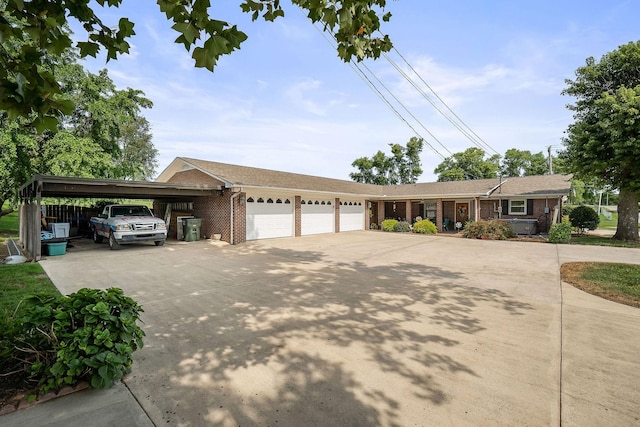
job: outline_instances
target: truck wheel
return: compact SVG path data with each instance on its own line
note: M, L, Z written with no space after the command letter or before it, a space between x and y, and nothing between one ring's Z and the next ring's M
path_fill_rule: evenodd
M154 241L155 245L158 246L162 246L166 243L165 242L164 240L159 240L161 241Z
M99 235L96 229L93 229L92 234L92 238L93 242L98 244L103 242L103 236Z
M117 242L113 233L110 233L109 238L109 245L111 250L117 250L121 247L119 243Z

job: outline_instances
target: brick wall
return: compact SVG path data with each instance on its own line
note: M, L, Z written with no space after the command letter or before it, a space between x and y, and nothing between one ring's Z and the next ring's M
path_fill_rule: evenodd
M242 193L234 198L234 229L233 244L238 244L246 242L246 193Z
M335 205L334 213L335 219L334 228L334 232L336 233L340 232L340 209L341 207L340 202L340 198L335 198L334 201L334 207Z
M199 198L194 201L194 217L202 219L201 234L201 238L213 238L213 234L221 234L221 240L230 242L230 225L231 219L230 206L230 198L231 194L230 190L224 190L222 195L216 194L212 196Z
M549 229L551 224L553 213L553 209L557 202L557 199L553 198L547 201L544 199L533 199L533 210L531 215L509 215L508 199L504 199L502 203L502 219L512 219L516 218L523 219L534 219L538 220L538 232L547 232ZM499 207L499 200L480 200L480 219L497 219L499 216L498 212L494 212L494 204ZM545 206L549 205L549 213L545 215Z

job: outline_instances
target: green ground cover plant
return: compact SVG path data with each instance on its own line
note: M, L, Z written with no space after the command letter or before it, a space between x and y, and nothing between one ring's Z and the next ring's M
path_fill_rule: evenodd
M23 264L9 265L0 264L0 374L0 408L22 394L34 399L41 393L86 381L94 388L109 388L130 370L133 352L142 347L144 332L138 325L142 308L132 299L124 295L120 289L114 288L106 290L84 289L68 296L62 296L38 263L28 262ZM6 255L5 239L17 233L17 213L0 218L0 248L5 250L0 256Z

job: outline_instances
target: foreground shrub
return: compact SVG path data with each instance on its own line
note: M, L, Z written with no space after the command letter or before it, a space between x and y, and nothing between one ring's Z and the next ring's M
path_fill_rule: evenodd
M409 223L405 221L400 221L395 224L394 229L393 231L398 232L409 232L411 231L411 227Z
M436 225L431 222L430 220L426 219L425 220L417 221L413 226L413 231L417 233L426 234L435 234L437 233L437 229Z
M561 213L562 217L571 215L574 209L574 206L563 204Z
M391 232L395 230L395 227L398 222L397 220L393 219L387 219L382 222L382 230L386 232Z
M553 223L550 229L548 241L551 243L569 243L571 236L571 224L564 222L560 223Z
M585 229L594 230L598 227L600 220L598 213L592 208L588 206L582 205L573 209L569 215L569 219L572 226L577 228L581 234Z
M471 221L467 222L462 232L463 237L488 240L503 240L516 236L510 225L507 222L498 220L479 220L477 221Z
M132 299L124 295L120 289L96 290L86 288L68 296L35 296L25 301L21 309L16 315L9 350L1 353L4 365L16 360L37 384L40 392L45 392L86 380L94 388L109 388L131 370L133 352L143 346L144 331L137 325L142 308Z

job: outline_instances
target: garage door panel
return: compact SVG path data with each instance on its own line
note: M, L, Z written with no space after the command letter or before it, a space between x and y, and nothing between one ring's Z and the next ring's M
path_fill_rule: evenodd
M365 220L364 213L365 215L364 205L361 203L352 205L346 204L340 206L340 231L350 231L363 230L365 226Z
M281 203L259 203L253 202L247 203L246 214L246 226L247 240L252 240L281 237L289 237L293 235L294 223L293 208L291 204Z
M301 234L304 235L320 234L325 233L333 233L335 225L335 215L333 205L325 203L326 204L305 204L301 205Z

